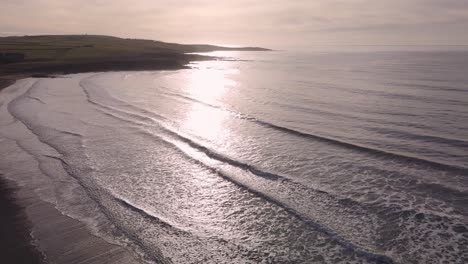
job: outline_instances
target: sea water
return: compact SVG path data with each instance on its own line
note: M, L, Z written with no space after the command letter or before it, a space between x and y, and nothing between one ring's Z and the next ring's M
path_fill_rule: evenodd
M187 69L171 71L120 72L75 74L52 79L32 78L20 81L0 93L0 171L9 178L34 187L41 198L55 204L61 212L85 223L91 232L111 242L128 248L149 263L466 263L468 259L468 51L381 52L316 52L304 54L285 52L215 52L212 60L190 63Z

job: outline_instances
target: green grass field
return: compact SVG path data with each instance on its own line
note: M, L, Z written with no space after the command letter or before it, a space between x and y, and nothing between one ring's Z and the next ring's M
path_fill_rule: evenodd
M149 40L131 39L124 39L110 36L88 35L47 35L43 36L0 37L0 76L43 74L54 74L97 71L126 70L143 70L174 69L181 68L190 61L204 59L208 57L186 53L215 51L220 50L248 50L263 51L268 49L247 47L243 48L231 48L209 45L186 45Z
M45 61L56 60L60 61L73 60L81 60L103 58L132 58L148 56L156 56L162 53L178 53L205 52L217 50L262 50L259 48L230 48L208 45L185 45L148 40L130 39L125 39L107 36L85 35L51 35L49 36L0 37L0 53L24 53L26 61Z

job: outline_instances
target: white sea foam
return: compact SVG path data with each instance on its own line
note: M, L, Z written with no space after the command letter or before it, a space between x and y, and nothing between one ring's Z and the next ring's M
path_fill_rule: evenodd
M329 68L314 66L314 60L302 62L304 69L314 68L324 76L311 76L309 71L293 70L296 64L282 57L283 64L259 60L219 62L203 62L199 68L172 72L100 73L70 75L65 78L23 80L0 93L0 144L3 158L0 168L7 177L34 188L41 198L55 204L61 212L83 222L97 235L111 242L127 246L151 262L196 263L289 263L325 262L386 263L457 261L466 259L468 182L463 149L466 140L462 132L464 124L456 123L466 111L458 106L464 99L457 97L466 91L449 79L451 93L442 98L438 90L425 90L424 72L402 73L408 78L420 78L415 89L400 85L389 92L382 83L395 81L395 69L385 63L374 69L352 63L369 57L328 57L322 54L313 58ZM338 62L358 71L341 71ZM366 104L370 99L380 102L373 108ZM441 123L453 125L453 131L440 127ZM375 60L393 60L377 53ZM407 112L401 111L405 106L403 102L410 104ZM420 111L434 111L438 111L425 115Z

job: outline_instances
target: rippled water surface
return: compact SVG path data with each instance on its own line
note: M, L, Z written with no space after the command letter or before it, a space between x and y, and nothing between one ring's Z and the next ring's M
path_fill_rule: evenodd
M155 72L124 72L77 74L54 79L28 79L20 81L0 93L0 151L5 158L0 163L1 172L19 182L35 186L42 199L55 203L61 212L84 222L94 234L129 248L150 263L468 263L468 105L468 52L454 52L382 52L293 54L286 52L265 52L213 53L220 59L193 63L187 70Z

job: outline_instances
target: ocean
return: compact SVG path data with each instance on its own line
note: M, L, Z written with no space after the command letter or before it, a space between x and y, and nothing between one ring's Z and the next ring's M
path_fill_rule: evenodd
M130 250L146 263L468 263L468 51L421 51L323 52L296 53L279 52L213 52L213 60L190 63L188 69L173 71L118 72L73 74L57 78L31 78L22 80L0 92L0 173L22 185L32 186L40 198L51 203L64 214L83 222L93 234Z

